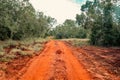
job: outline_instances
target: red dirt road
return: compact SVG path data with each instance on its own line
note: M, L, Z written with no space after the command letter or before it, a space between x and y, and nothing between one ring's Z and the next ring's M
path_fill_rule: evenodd
M50 41L46 44L45 48L41 54L41 55L38 56L31 61L30 65L26 71L18 80L91 80L91 76L90 75L86 69L84 67L77 59L73 54L73 53L70 47L67 46L64 42L60 41L52 41L54 40Z

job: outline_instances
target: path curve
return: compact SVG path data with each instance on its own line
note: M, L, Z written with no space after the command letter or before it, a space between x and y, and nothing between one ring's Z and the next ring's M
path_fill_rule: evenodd
M27 70L19 79L20 80L91 80L91 78L89 74L82 64L78 61L76 57L71 53L73 53L71 48L65 44L65 43L61 41L56 41L52 40L47 43L45 48L41 54L35 59L34 58Z

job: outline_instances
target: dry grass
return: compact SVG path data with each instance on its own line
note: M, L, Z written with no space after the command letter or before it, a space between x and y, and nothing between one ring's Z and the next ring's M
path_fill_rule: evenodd
M8 41L0 41L0 45L1 43L0 48L0 62L8 62L15 58L17 56L15 55L24 56L33 56L35 52L36 52L40 51L43 47L43 44L41 43L48 41L48 39L36 38L30 38L28 39L27 39L20 41L6 40Z
M79 39L73 38L71 39L62 39L60 40L65 41L73 45L74 46L84 46L91 45L89 43L89 39Z

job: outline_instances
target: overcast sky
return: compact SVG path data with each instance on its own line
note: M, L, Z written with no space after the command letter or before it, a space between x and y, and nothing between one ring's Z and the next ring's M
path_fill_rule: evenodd
M67 19L75 19L76 14L80 14L80 4L82 4L84 0L30 0L30 1L33 5L33 6L37 11L41 11L45 13L45 15L48 15L56 19L58 20L56 21L60 24L61 24Z

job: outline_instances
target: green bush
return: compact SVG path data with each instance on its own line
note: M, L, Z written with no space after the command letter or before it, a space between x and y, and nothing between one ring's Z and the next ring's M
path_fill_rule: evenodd
M78 33L74 36L77 38L86 38L87 36L87 30L81 27L78 31Z
M17 31L19 32L14 33L12 37L13 40L21 40L22 39L24 34L23 35L22 31Z
M5 40L11 37L11 31L8 27L0 26L0 40Z

